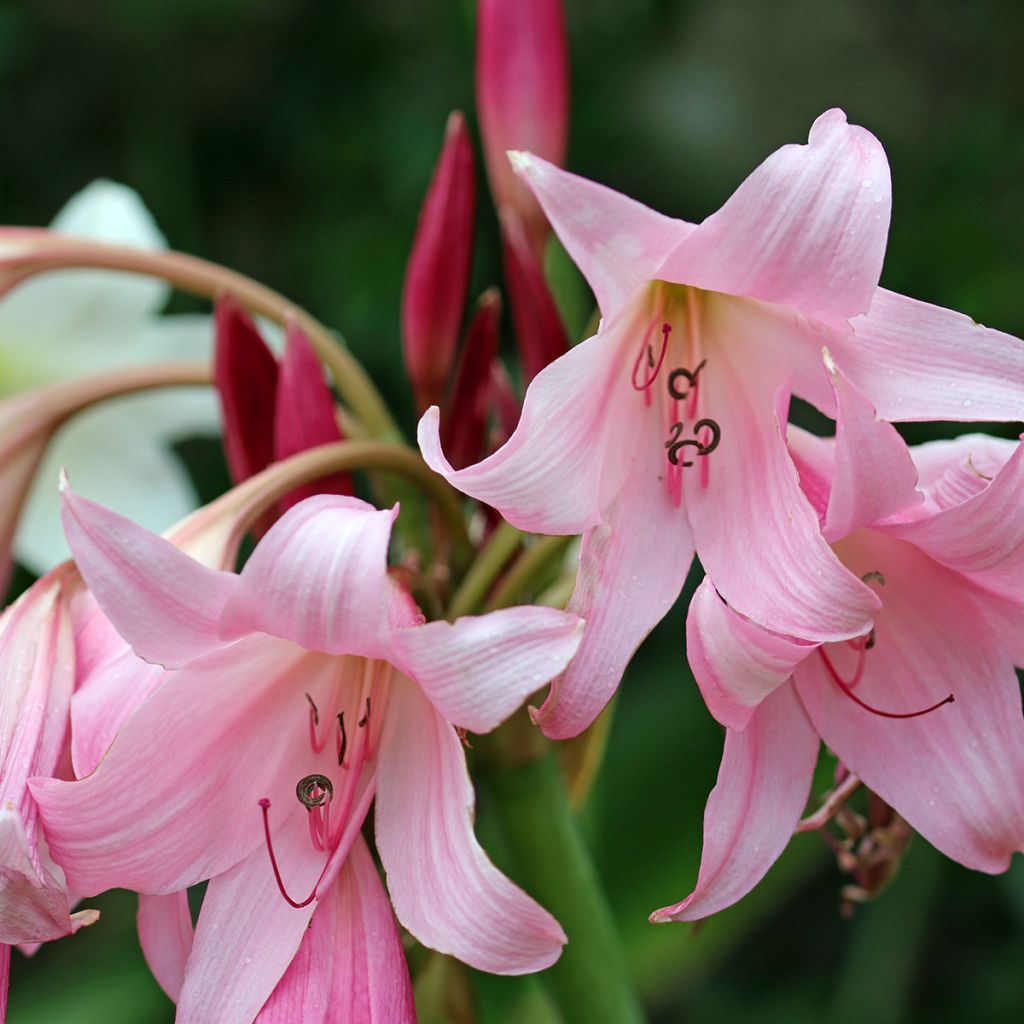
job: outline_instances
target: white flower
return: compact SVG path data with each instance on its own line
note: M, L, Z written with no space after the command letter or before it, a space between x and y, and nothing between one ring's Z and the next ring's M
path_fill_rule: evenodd
M153 530L161 530L190 512L198 503L188 476L168 444L178 439L219 433L219 418L213 389L181 387L112 400L76 416L58 432L39 468L15 537L14 556L34 573L42 573L69 555L60 524L57 484L59 467L65 466L79 489ZM65 270L39 276L17 288L0 302L0 397L67 379L102 373L134 364L210 359L213 323L208 315L159 315L171 291L166 282L142 276L108 271ZM166 241L136 192L122 185L99 179L70 199L50 227L64 234L144 248L164 248Z

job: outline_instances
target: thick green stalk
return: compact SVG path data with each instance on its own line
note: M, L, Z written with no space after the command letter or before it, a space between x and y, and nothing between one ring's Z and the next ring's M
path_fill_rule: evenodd
M498 804L498 812L509 847L516 862L516 877L526 890L557 917L570 940L557 963L538 977L546 984L566 1024L639 1024L645 1019L626 965L626 957L588 849L571 808L562 770L552 750L537 735L532 741L514 732L504 736L546 747L542 754L497 770L491 780Z
M542 578L550 573L552 565L562 556L572 539L568 536L542 536L526 549L497 587L485 606L486 612L515 605L527 594L535 593L544 582Z
M526 535L503 520L493 532L487 542L478 554L452 598L447 611L447 618L453 620L461 616L479 611L490 588L509 560L517 550Z

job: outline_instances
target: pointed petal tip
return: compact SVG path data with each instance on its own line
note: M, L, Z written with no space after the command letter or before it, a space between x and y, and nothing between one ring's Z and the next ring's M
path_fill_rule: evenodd
M58 480L58 489L62 497L66 500L70 500L73 496L73 492L71 491L70 482L66 467L61 466L59 471Z
M523 176L527 176L529 171L540 161L532 154L524 150L507 150L506 154L515 172Z

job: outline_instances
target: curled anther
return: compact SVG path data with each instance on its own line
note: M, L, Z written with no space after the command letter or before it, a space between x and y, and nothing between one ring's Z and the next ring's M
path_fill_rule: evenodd
M313 719L313 726L319 726L319 714L317 706L310 694L307 692L305 696L311 708Z
M367 696L365 707L365 713L359 720L357 724L360 728L366 727L371 715L371 699Z
M683 368L677 368L668 375L668 390L671 397L677 400L683 400L688 397L692 388L696 385L698 376L706 364L706 359L703 359L693 371ZM678 378L684 378L688 383L686 390L679 390L677 383Z
M669 439L665 444L668 459L673 465L686 467L694 465L691 459L680 462L679 453L682 448L689 446L696 447L698 456L706 456L718 446L721 438L721 428L715 420L708 418L703 418L695 423L693 428L694 438L678 439L683 427L681 421L674 424ZM711 430L711 438L706 442L700 441L696 436L704 428Z
M323 805L326 799L333 799L333 785L329 778L321 774L311 774L300 779L296 786L296 795L299 801L309 810Z
M864 574L861 578L864 583L876 582L881 586L886 586L886 579L883 573L879 571L871 571Z

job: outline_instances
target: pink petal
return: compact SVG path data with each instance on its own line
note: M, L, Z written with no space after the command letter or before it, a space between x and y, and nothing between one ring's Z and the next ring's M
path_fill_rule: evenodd
M844 559L857 572L881 572L883 609L876 621L874 646L866 652L865 672L855 691L859 698L882 710L905 713L927 708L952 692L956 702L909 720L884 718L858 707L829 677L819 657L810 658L795 674L798 693L817 731L845 765L909 821L912 826L947 855L972 868L992 872L1007 868L1011 852L1024 848L1024 726L1019 685L1005 648L981 604L959 576L904 542L864 531L840 544ZM836 670L849 679L852 651L829 648Z
M72 733L71 737L72 759L75 776L80 779L92 773L113 741L117 732L133 713L171 674L160 666L144 662L127 647L123 653L91 674L74 695L71 702Z
M215 314L215 332L214 375L221 401L225 452L232 479L238 484L267 467L274 459L274 409L278 375L277 363L249 315L234 298L224 295L217 300Z
M49 941L76 931L76 923L71 919L68 892L39 861L37 854L30 848L21 814L13 808L4 807L0 809L0 944L10 944ZM93 921L99 915L90 911Z
M140 944L147 964L158 983L172 1001L177 1001L184 981L186 964L193 945L193 928L187 889L164 895L140 894L137 921Z
M439 712L454 725L478 733L490 732L522 704L527 697L564 669L579 647L584 624L574 615L548 608L522 606L502 610L478 617L462 617L454 623L439 621L395 632L394 645L402 669L418 683Z
M806 805L820 744L790 686L780 687L760 704L744 731L728 730L718 780L707 802L704 819L704 847L695 891L679 903L653 912L652 922L696 920L711 915L738 901L755 887L785 848Z
M65 869L72 890L89 895L116 886L154 893L174 892L225 870L264 841L258 801L265 796L278 808L295 807L296 760L308 755L308 705L302 693L335 680L336 663L270 637L258 637L200 658L172 675L122 727L105 758L89 778L71 783L37 779L31 782L54 859Z
M62 487L62 515L66 536L84 579L107 616L142 659L172 668L202 653L222 646L218 634L220 613L236 581L232 574L208 569L179 551L174 545L112 511L73 493L67 486Z
M720 598L709 578L705 577L691 601L687 619L687 657L708 709L721 724L736 730L744 729L763 700L789 679L796 666L814 651L815 646L767 631L739 615Z
M826 352L825 363L835 392L837 413L834 472L823 532L826 540L835 541L862 527L921 502L922 496L916 489L917 471L905 444L896 430L888 423L879 419L867 398L854 387Z
M318 903L314 901L302 909L293 908L280 895L266 849L262 844L232 869L212 879L207 887L178 1004L176 1024L251 1024L296 955ZM296 892L310 892L323 866L323 853L315 851L306 828L281 829L275 837L275 852Z
M785 145L769 157L747 178L719 211L709 217L671 253L655 276L709 290L747 296L789 306L827 321L843 320L869 309L880 275L889 223L891 192L889 168L882 146L866 129L848 124L844 112L835 108L821 115L812 125L807 145Z
M427 410L418 427L418 442L426 463L456 488L498 509L509 522L526 531L556 534L581 533L600 523L605 509L621 487L642 422L629 383L625 353L636 318L632 312L573 349L537 375L527 391L522 416L513 436L500 450L476 465L455 471L440 449L437 411Z
M514 167L532 189L567 252L585 276L606 319L618 313L638 287L653 278L667 255L693 230L693 225L663 215L611 189L567 172L530 153L517 152L510 155Z
M306 335L296 323L290 323L288 330L286 351L281 364L274 417L274 456L279 460L320 445L343 440L335 414L335 404L320 363ZM334 474L298 488L282 500L284 510L306 497L320 493L353 494L353 486L350 474Z
M353 847L339 879L320 903L295 958L257 1018L256 1024L351 1024L415 1024L416 1019L409 973L390 903L365 843L360 837Z
M505 271L515 335L524 381L528 384L538 373L568 351L569 342L561 316L545 280L542 264L531 248L525 231L516 214L510 208L502 211L501 223Z
M641 642L672 606L680 592L693 558L693 544L684 512L673 503L661 478L665 452L658 438L640 449L630 468L630 474L603 522L584 535L575 590L567 608L586 621L583 644L564 675L553 684L550 694L534 719L547 736L560 739L576 735L592 722L615 692L627 665Z
M547 224L533 197L516 177L506 155L509 150L530 150L558 165L564 161L568 131L569 85L567 44L562 0L482 0L477 9L476 95L489 179L496 207L515 210L525 228L534 252L540 254L547 235Z
M881 417L890 420L1018 421L1024 419L1024 340L981 326L962 314L878 288L867 314L852 321L854 336L844 348L834 353L855 386L870 398Z
M1017 441L977 433L962 435L954 439L929 442L911 447L910 453L919 474L919 488L925 496L924 505L897 517L899 521L913 521L959 505L985 490L993 478L999 474L1019 446Z
M448 120L443 147L422 208L405 275L402 300L402 337L405 362L420 411L443 400L456 350L467 294L472 255L475 200L475 178L472 147L462 114L455 111Z
M909 541L949 568L965 574L982 587L1008 599L1024 602L1024 516L1021 511L1024 492L1024 446L1018 444L1007 462L987 485L961 502L914 522L879 526L891 535ZM975 468L972 473L977 477L979 471Z
M501 974L523 974L547 968L557 959L566 940L558 922L494 867L473 836L474 795L459 737L414 684L398 679L393 686L381 748L375 821L377 848L387 875L387 882L397 917L424 945L455 957L480 970Z
M877 600L872 592L842 566L822 536L816 514L803 494L775 413L785 371L772 356L771 349L758 346L759 308L754 304L721 298L707 305L706 328L714 341L713 358L702 379L707 409L720 425L722 441L703 466L683 473L684 502L696 541L697 553L717 590L734 610L775 633L812 641L850 638L868 631Z
M287 512L263 538L244 567L236 588L225 606L220 633L226 640L261 631L288 639L302 647L331 654L347 653L386 658L390 650L389 610L396 585L387 576L387 558L392 524L398 513L398 506L382 512L355 498L323 495L307 499Z

